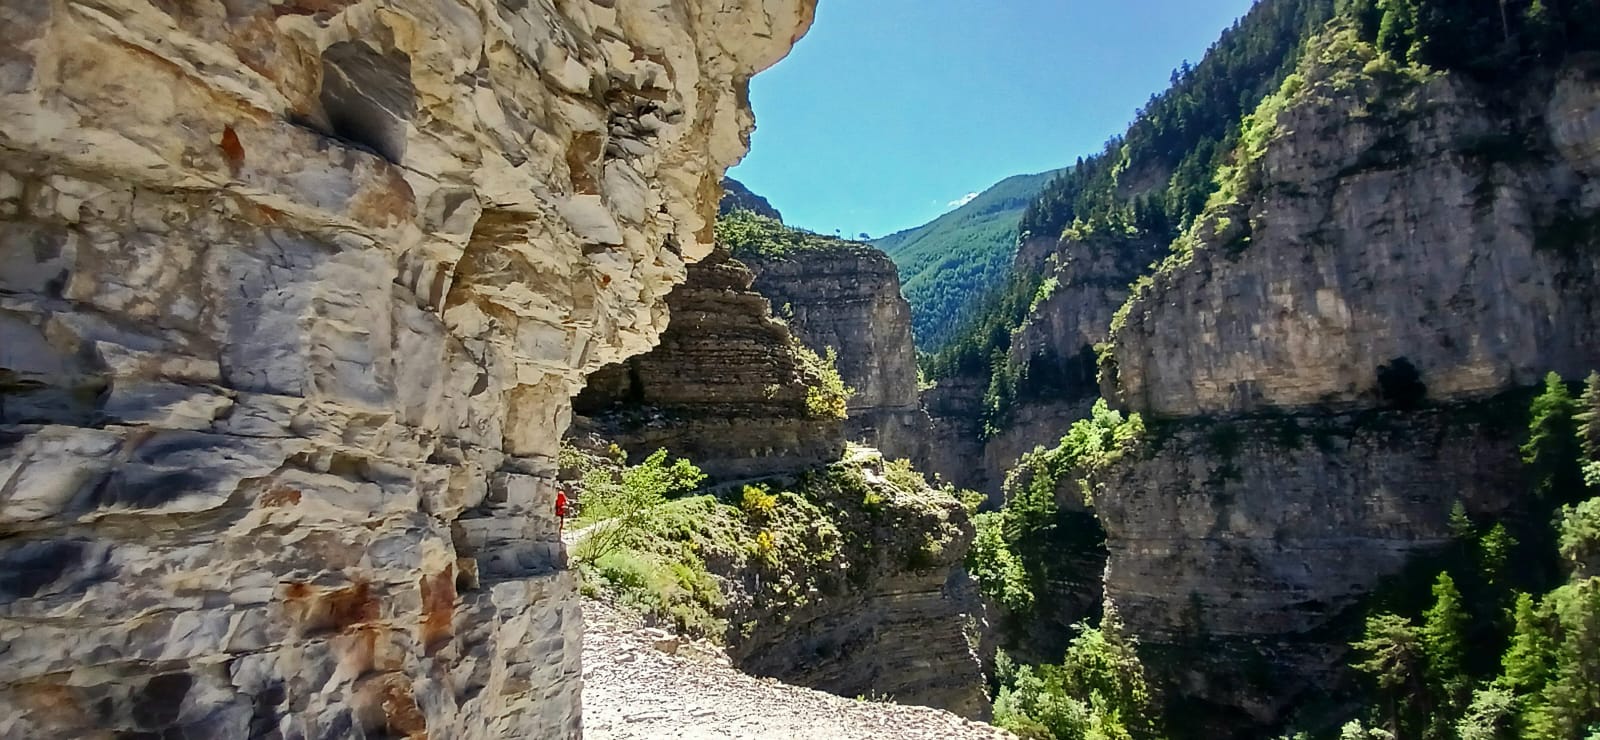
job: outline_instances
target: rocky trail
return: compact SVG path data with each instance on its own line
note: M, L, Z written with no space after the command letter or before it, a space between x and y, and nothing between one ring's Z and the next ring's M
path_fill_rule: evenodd
M971 738L993 739L1014 737L998 729L935 709L845 698L748 675L731 667L721 652L703 643L688 643L661 630L644 628L638 619L592 599L584 599L583 676L583 736L591 740L721 740L769 738L816 740Z

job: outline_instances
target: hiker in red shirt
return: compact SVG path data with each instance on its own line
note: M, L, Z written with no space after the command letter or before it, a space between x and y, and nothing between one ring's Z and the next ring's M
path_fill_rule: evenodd
M558 535L564 527L564 521L568 514L569 503L568 498L564 489L558 488L557 495L555 501L555 513L558 519Z

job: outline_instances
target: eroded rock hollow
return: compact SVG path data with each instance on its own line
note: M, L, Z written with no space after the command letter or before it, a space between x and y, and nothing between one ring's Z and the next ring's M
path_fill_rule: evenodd
M745 95L748 77L779 59L811 22L813 0L289 0L257 3L142 0L0 0L0 642L0 736L79 737L116 732L195 737L566 737L579 732L579 613L551 509L556 448L586 374L651 347L668 320L663 297L708 250L721 172L744 153L752 121Z

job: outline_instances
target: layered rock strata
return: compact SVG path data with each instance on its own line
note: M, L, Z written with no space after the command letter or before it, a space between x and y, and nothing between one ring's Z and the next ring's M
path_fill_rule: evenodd
M1449 74L1415 84L1358 78L1353 90L1334 91L1334 80L1320 80L1277 120L1277 136L1248 171L1248 191L1233 207L1201 224L1192 262L1161 277L1132 304L1114 342L1115 396L1130 407L1161 416L1239 413L1262 409L1368 406L1380 397L1376 369L1402 357L1418 370L1433 398L1480 397L1535 383L1548 370L1575 377L1600 364L1600 312L1593 289L1600 245L1600 125L1600 62L1590 56L1573 62L1554 80L1532 80L1527 94L1508 97ZM1331 78L1355 73L1328 69Z
M988 711L976 634L982 606L960 562L972 536L972 523L955 498L916 482L889 483L882 454L869 449L845 448L847 422L817 417L806 401L821 381L788 328L812 326L820 352L835 347L841 376L863 381L868 403L896 397L891 382L909 380L914 394L915 374L884 377L881 367L901 367L900 345L879 339L897 329L909 345L908 323L876 328L860 297L837 308L826 303L862 280L884 279L880 274L852 275L849 271L880 260L846 261L834 250L804 264L834 273L820 295L814 273L783 272L782 283L769 259L767 295L804 296L802 306L778 309L808 322L774 320L768 300L752 290L752 272L718 248L709 259L690 267L688 280L668 297L673 319L657 349L594 374L574 405L583 418L574 431L621 446L636 459L661 448L692 461L737 497L741 482L799 495L777 505L784 517L812 517L802 522L764 522L775 561L752 560L746 551L758 533L736 522L710 523L728 507L715 508L703 525L714 531L735 530L734 543L712 538L693 548L719 580L730 655L743 670L849 696L893 696L898 701L944 708L971 717ZM904 319L903 312L881 312L886 320Z
M750 288L753 277L747 268L718 247L709 258L689 268L687 281L668 296L672 320L657 349L594 373L573 405L584 418L577 430L593 432L617 444L637 458L663 448L692 461L714 479L726 481L794 473L838 460L845 446L840 421L816 416L807 406L807 393L820 381L796 353L794 338L785 324L772 318L767 300Z
M1525 405L1484 401L1554 370L1572 378L1600 364L1594 280L1600 245L1600 158L1600 79L1594 58L1576 57L1560 72L1535 75L1509 94L1445 73L1417 80L1375 72L1358 44L1347 54L1313 54L1263 150L1239 162L1238 198L1207 213L1181 245L1192 254L1169 263L1126 306L1103 377L1109 394L1153 423L1177 417L1148 447L1121 462L1096 502L1108 534L1107 595L1150 650L1187 656L1164 664L1179 698L1209 704L1237 735L1281 720L1296 697L1334 685L1352 633L1339 617L1380 581L1446 542L1449 510L1459 500L1475 513L1499 512L1519 489L1516 427L1525 423ZM1216 649L1181 652L1199 643Z
M931 418L931 448L941 450L940 459L927 459L928 469L948 475L959 485L989 493L996 505L1002 503L1002 483L1021 457L1039 446L1053 447L1077 420L1086 418L1100 392L1096 348L1108 339L1114 315L1131 294L1131 285L1168 246L1148 237L1118 237L1028 239L1019 245L1013 268L1018 274L1046 274L1024 323L1014 332L1006 361L1017 380L1014 400L993 429L984 429L984 397L990 378L959 375L941 380L922 394L922 404Z
M985 465L984 396L989 379L958 375L940 380L919 394L919 402L929 420L924 457L919 460L919 469L936 475L961 488L985 492L997 498L1004 478L1004 471L992 471Z
M1349 680L1347 646L1364 597L1418 556L1450 542L1449 514L1458 502L1479 518L1505 511L1525 487L1517 454L1520 415L1526 397L1409 412L1383 411L1346 415L1184 421L1155 427L1146 443L1098 485L1094 508L1106 532L1105 594L1147 649L1147 663L1170 683L1173 698L1208 707L1191 717L1217 723L1185 736L1242 737L1328 695Z
M796 606L773 609L747 597L753 590L749 572L727 574L732 588L730 621L739 634L729 644L729 654L743 670L850 697L892 697L897 702L935 707L969 718L988 718L990 710L982 667L993 659L993 647L982 643L983 607L975 585L961 564L974 536L971 519L956 498L919 483L910 487L886 479L882 455L858 451L853 457L800 479L796 487L828 514L818 531L836 527L841 539L838 555L815 571L785 574L785 580L809 585L815 590Z
M786 321L800 340L820 355L835 350L839 373L854 393L849 400L846 432L850 439L878 448L890 457L926 461L927 416L920 405L915 351L910 328L910 308L901 293L897 270L885 254L865 245L843 242L832 248L792 250L779 256L742 255L756 276L754 288L771 301L776 315Z
M759 484L776 493L789 490L809 503L803 506L786 497L776 508L786 516L811 517L786 528L767 520L762 530L773 544L771 561L752 559L748 552L758 536L735 510L737 522L699 522L711 532L735 532L691 546L718 580L723 597L718 616L730 624L726 640L731 658L743 670L847 696L892 696L899 702L939 707L973 718L988 714L978 635L983 607L961 562L973 534L970 518L955 498L919 482L889 483L881 453L847 445L841 421L818 417L808 409L807 396L820 381L802 359L788 325L771 317L767 300L751 290L751 272L719 248L708 259L690 267L688 281L668 296L673 318L657 349L595 373L574 404L581 417L573 431L593 442L614 443L637 459L661 448L695 463L737 501L742 484ZM711 510L726 516L727 506Z
M380 0L266 3L0 0L0 571L0 734L17 737L149 736L230 737L572 737L579 731L580 615L551 512L554 452L585 374L650 347L668 320L662 298L708 248L720 172L747 148L747 77L780 58L811 21L809 0L625 3L576 1Z

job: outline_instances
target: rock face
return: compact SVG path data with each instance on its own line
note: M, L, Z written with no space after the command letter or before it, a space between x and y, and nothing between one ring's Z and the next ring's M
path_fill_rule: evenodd
M1177 696L1208 705L1218 726L1188 736L1248 737L1250 727L1269 725L1316 696L1325 696L1344 680L1349 635L1329 627L1386 577L1400 572L1412 557L1448 543L1451 506L1459 501L1474 515L1499 513L1524 486L1516 451L1525 397L1512 402L1480 403L1414 412L1382 411L1350 415L1183 421L1157 427L1147 444L1100 485L1095 510L1107 533L1106 594L1147 649L1149 665L1175 683Z
M747 77L780 58L811 21L810 0L626 3L576 1L396 0L266 3L0 0L0 571L0 705L3 736L570 737L579 732L580 615L551 512L554 454L585 374L648 348L667 322L662 298L709 245L718 178L747 148Z
M777 315L787 321L798 338L820 355L835 349L838 369L846 384L856 391L850 400L846 432L849 438L880 449L889 457L922 461L928 456L925 444L928 420L919 403L915 348L911 337L909 307L901 294L897 272L892 262L881 251L859 244L841 242L839 248L795 250L778 257L742 256L756 274L755 289L770 300Z
M1596 59L1572 63L1555 85L1539 80L1523 98L1501 101L1458 77L1444 76L1406 90L1368 80L1355 92L1335 93L1324 80L1278 120L1279 134L1252 169L1249 195L1226 216L1203 226L1193 262L1155 283L1132 307L1115 340L1116 396L1130 407L1163 416L1246 412L1264 408L1359 407L1377 398L1376 368L1402 356L1418 369L1434 398L1481 396L1535 383L1548 370L1575 377L1600 364L1600 314L1593 289L1600 241L1600 168L1592 153L1600 99ZM1375 109L1362 101L1376 97L1399 110Z
M971 519L956 498L918 482L910 487L887 479L883 457L870 449L800 480L798 487L829 516L816 529L835 529L841 538L840 554L812 572L785 573L784 580L812 586L816 591L797 605L774 610L738 592L750 587L749 572L728 574L733 585L731 622L742 634L730 642L729 654L743 670L850 697L861 696L893 697L897 702L937 707L970 718L987 718L990 712L982 666L993 661L992 648L981 644L983 607L975 585L961 564L974 536Z
M1017 396L999 427L986 436L981 419L989 377L956 376L944 379L923 394L923 404L932 419L932 449L940 450L942 460L928 460L929 469L943 474L947 469L956 484L986 492L999 504L1002 482L1021 457L1039 446L1053 447L1076 420L1086 418L1100 391L1095 347L1108 339L1114 314L1130 295L1130 286L1168 247L1151 237L1100 236L1083 239L1067 236L1059 240L1031 238L1019 244L1013 267L1015 274L1047 274L1026 319L1013 335L1007 361L1018 378Z
M580 430L595 432L639 458L662 448L692 461L714 479L731 480L794 473L840 459L845 441L839 421L814 417L807 409L807 389L816 382L793 348L796 341L785 324L772 318L767 300L750 288L753 277L748 269L719 248L705 260L689 268L687 281L667 296L672 320L657 349L595 373L574 403L576 412L589 418L578 425Z
M920 394L920 402L929 419L927 439L919 469L935 474L961 488L998 494L1004 475L1003 470L994 476L984 464L985 454L983 419L984 393L989 380L959 375L940 380Z
M1237 202L1204 215L1186 243L1193 257L1161 269L1127 306L1104 379L1108 394L1165 430L1117 466L1096 502L1108 535L1105 592L1152 653L1183 699L1208 704L1231 723L1233 736L1279 721L1296 698L1335 684L1350 636L1338 619L1378 582L1446 541L1448 511L1458 499L1475 512L1497 512L1519 485L1515 427L1525 422L1525 404L1486 400L1554 370L1572 377L1600 364L1594 280L1600 245L1600 188L1594 153L1600 90L1594 59L1577 58L1557 75L1532 79L1512 93L1489 91L1449 74L1419 82L1369 75L1358 55L1302 70L1306 82L1277 121L1276 134L1244 168ZM1429 406L1410 412L1376 410L1420 401L1418 377L1393 388L1379 382L1380 368L1402 358L1419 372Z
M707 259L689 268L689 279L667 298L674 319L656 350L596 372L573 404L582 417L573 431L617 444L636 458L663 448L691 461L737 495L740 482L759 482L775 492L794 491L811 505L782 504L782 511L807 512L814 517L795 527L830 554L813 563L763 575L764 562L752 562L747 552L757 535L753 529L732 541L693 548L717 577L724 596L729 656L744 670L847 696L893 696L897 701L939 707L969 717L985 716L989 710L976 635L983 607L961 561L974 534L970 518L954 497L916 481L908 490L887 482L882 454L846 446L841 422L812 416L805 397L817 380L803 362L787 325L771 317L768 300L750 290L751 272L719 248ZM787 532L769 520L762 531L780 544L774 557L800 561ZM772 598L773 577L804 597ZM701 524L716 531L745 529L741 523L710 523L709 514ZM841 331L868 331L869 327L839 325ZM881 351L864 343L850 345L860 351Z

